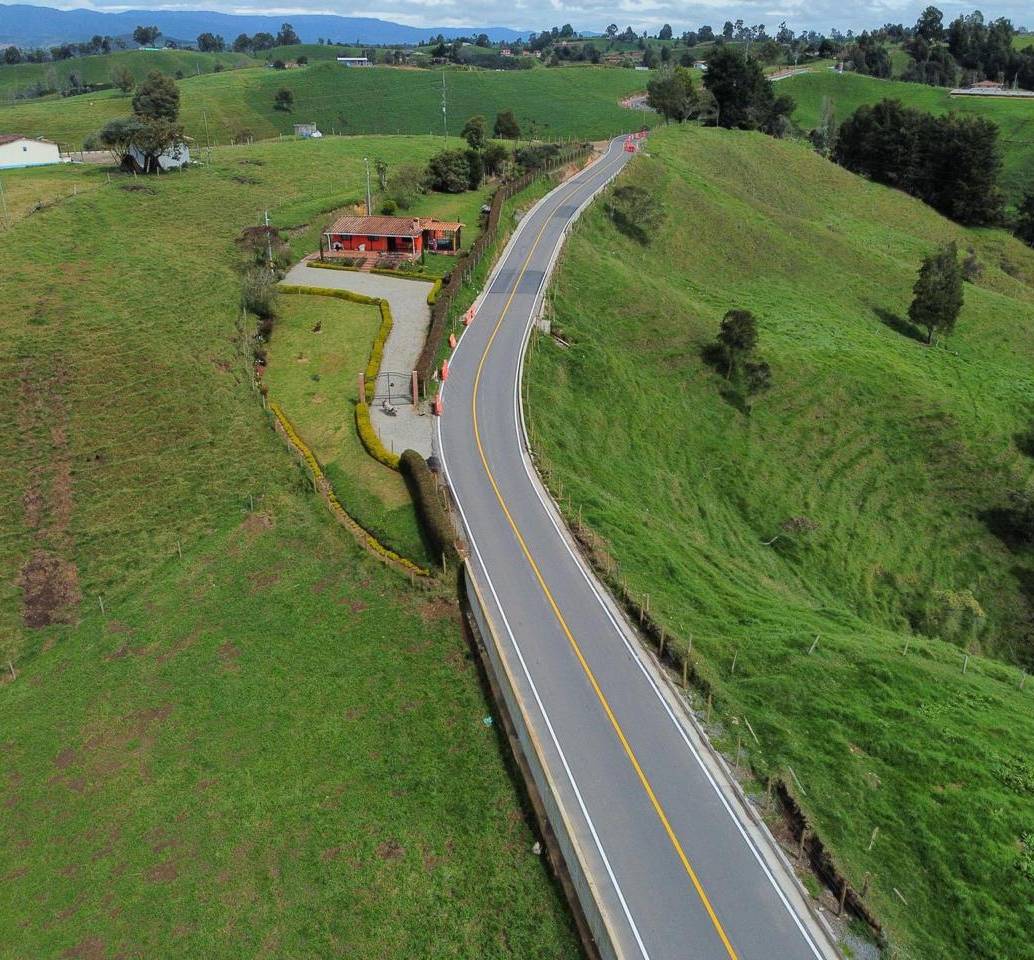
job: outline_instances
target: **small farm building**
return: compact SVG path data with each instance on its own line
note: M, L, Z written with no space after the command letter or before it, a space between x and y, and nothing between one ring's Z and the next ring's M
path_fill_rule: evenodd
M366 57L349 57L339 56L336 61L343 64L347 67L365 67L370 65L369 59Z
M61 163L61 158L57 144L47 141L30 138L14 134L10 135L0 134L0 169L7 169Z

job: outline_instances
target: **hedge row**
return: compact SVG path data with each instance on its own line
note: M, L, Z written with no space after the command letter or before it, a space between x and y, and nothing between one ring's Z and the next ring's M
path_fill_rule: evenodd
M371 456L386 466L396 470L400 470L400 457L385 448L374 428L370 417L369 406L359 401L356 406L355 416L357 429L360 439L364 447Z
M376 382L382 363L385 344L393 325L393 320L388 300L379 300L382 321L372 347L371 352L365 372L367 398L373 399L376 389Z
M447 562L458 566L460 560L455 541L455 533L449 516L441 500L434 477L423 457L416 451L408 449L400 457L400 470L405 478L412 497L417 507L419 517L436 556L444 557Z
M380 558L408 572L426 576L431 575L428 571L382 544L376 537L360 525L342 506L316 457L302 439L277 402L272 402L268 405L275 418L278 425L290 444L301 456L309 467L318 490L322 493L335 516L353 535L359 542Z
M441 278L436 278L431 289L427 296L427 303L430 307L434 305L441 290L443 282Z
M414 271L392 270L377 268L365 271L353 266L316 260L310 260L305 265L315 268L352 272L362 272L424 282L428 282L431 278L426 275Z
M451 271L448 283L443 285L432 306L431 321L424 346L415 366L422 384L429 382L436 364L439 348L444 339L451 306L462 287L465 279L477 266L496 237L504 202L515 194L525 189L541 176L545 176L560 168L587 156L591 146L585 144L563 153L545 167L525 174L515 180L507 182L498 187L492 197L488 219L485 229L465 255L459 258Z

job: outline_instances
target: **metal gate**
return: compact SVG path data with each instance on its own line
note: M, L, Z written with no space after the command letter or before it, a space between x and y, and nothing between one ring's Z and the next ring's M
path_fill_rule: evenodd
M379 402L386 399L393 404L412 404L412 398L411 373L383 372L376 377L374 400Z

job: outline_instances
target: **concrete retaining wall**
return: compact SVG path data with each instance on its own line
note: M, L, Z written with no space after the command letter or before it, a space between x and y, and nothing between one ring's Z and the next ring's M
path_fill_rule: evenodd
M469 607L481 637L487 660L486 669L491 672L490 683L496 697L502 700L500 707L504 709L522 755L518 760L524 777L531 780L527 787L535 805L548 821L547 843L554 843L563 864L561 881L569 897L574 897L577 902L572 904L580 928L587 928L592 942L586 945L591 956L606 960L622 960L605 916L593 894L574 832L558 802L552 778L544 763L538 742L528 723L523 702L501 647L500 639L468 561L464 566L464 578ZM586 930L581 929L584 942Z

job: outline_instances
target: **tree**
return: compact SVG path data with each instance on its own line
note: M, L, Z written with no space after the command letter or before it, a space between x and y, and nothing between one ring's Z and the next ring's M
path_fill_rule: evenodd
M125 94L131 93L135 85L135 79L131 71L125 65L119 65L112 69L110 76L111 81L115 87Z
M393 201L399 209L408 209L420 195L426 191L424 171L413 164L398 167L388 179L385 191L387 198Z
M173 122L178 118L180 99L179 90L174 80L153 70L137 88L132 103L133 113L141 118L156 120L160 119Z
M648 100L649 106L665 117L666 121L681 122L695 116L699 105L699 100L691 72L685 67L679 66L672 70L665 70L647 82Z
M475 149L468 149L465 154L468 168L468 180L467 184L470 190L475 190L479 188L484 178L484 166L481 152Z
M275 110L290 112L293 106L294 100L294 95L292 91L286 87L282 87L275 93L273 106Z
M718 347L726 367L726 378L732 381L756 348L758 337L756 320L749 310L734 309L727 312L722 320L717 338Z
M232 48L236 52L244 53L252 49L252 39L245 33L241 33L233 42Z
M251 38L251 46L254 51L262 51L271 49L277 45L277 38L270 33L266 32L258 32Z
M116 163L121 166L142 133L143 123L139 118L134 116L112 119L89 141L88 146L96 145L111 152Z
M134 30L132 36L134 41L140 46L152 46L161 34L159 28L155 26L137 26Z
M448 193L462 193L468 189L471 172L469 162L463 150L446 150L437 154L430 159L427 166L427 183L431 190Z
M673 35L673 31L670 24L665 23L660 30L658 34L658 39L664 41L671 40Z
M197 37L197 46L200 52L220 52L225 50L225 42L222 36L213 34L210 32L204 32Z
M652 69L657 66L658 60L658 55L653 47L649 47L643 52L642 65L650 69Z
M506 110L498 113L494 124L493 133L496 138L505 139L519 139L521 135L520 127L515 118L512 110Z
M714 50L708 59L708 67L704 77L704 85L714 98L716 110L716 124L728 128L757 129L775 136L783 135L788 125L788 117L793 111L795 104L789 96L777 97L759 62L731 46L723 45Z
M1024 193L1024 197L1018 208L1015 226L1015 233L1017 237L1030 246L1034 247L1034 191Z
M387 189L388 181L388 165L383 159L375 159L375 170L380 188L382 192Z
M22 62L23 57L21 51L18 47L12 45L5 48L3 60L6 65L14 65Z
M943 23L943 13L935 7L928 5L919 17L914 28L914 34L930 43L942 40L945 34Z
M276 37L276 41L275 45L282 46L301 44L300 39L291 24L285 22L282 25Z
M485 173L490 176L495 176L501 174L503 170L509 154L508 150L502 144L489 142L486 146L483 152L483 161Z
M605 33L608 38L612 41L616 36L618 32L618 28L616 24L612 23L606 27Z
M927 331L927 343L932 345L936 332L945 335L952 333L963 303L963 275L958 259L956 243L951 241L923 259L913 291L915 295L907 313L913 324Z
M159 171L159 159L163 154L176 153L183 147L183 129L182 125L164 118L141 119L140 128L134 138L134 144L144 156L143 168L145 173L153 173Z
M467 142L471 150L479 151L484 148L486 140L486 122L483 116L477 115L469 118L461 131L461 135Z

